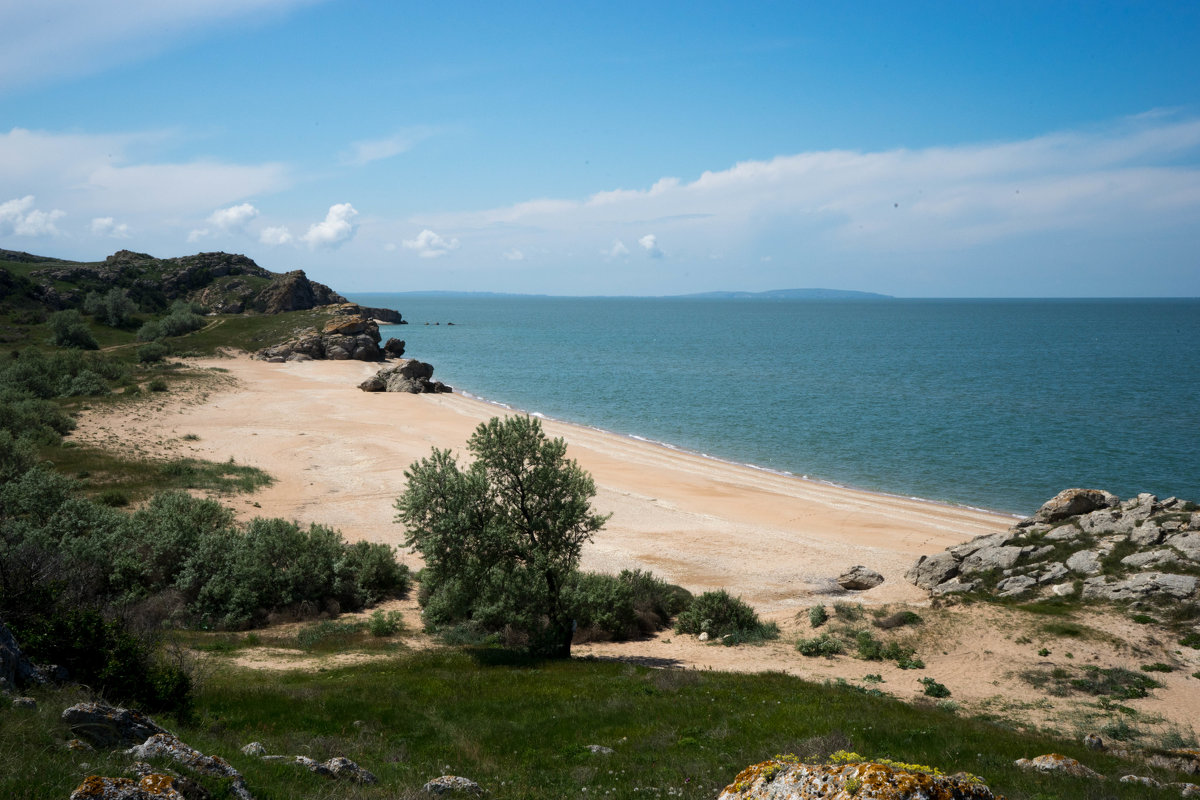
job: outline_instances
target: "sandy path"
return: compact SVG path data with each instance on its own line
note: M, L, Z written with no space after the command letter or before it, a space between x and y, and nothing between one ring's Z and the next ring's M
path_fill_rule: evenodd
M1011 525L1010 517L854 491L738 466L579 426L547 421L547 431L568 441L570 455L594 476L599 491L594 505L612 519L584 551L584 569L614 572L624 568L644 568L696 592L725 587L767 613L811 604L813 596L841 593L833 579L845 569L859 563L882 572L886 583L862 595L863 602L924 601L924 594L903 580L903 573L917 556ZM274 485L236 503L245 517L257 514L334 525L349 538L403 544L404 530L393 522L393 502L405 485L403 469L438 445L462 452L475 426L504 410L464 396L363 393L355 385L376 368L359 362L262 363L240 358L197 362L199 366L227 369L236 382L201 404L178 401L133 415L86 415L75 438L116 446L162 442L162 450L259 466L277 479Z

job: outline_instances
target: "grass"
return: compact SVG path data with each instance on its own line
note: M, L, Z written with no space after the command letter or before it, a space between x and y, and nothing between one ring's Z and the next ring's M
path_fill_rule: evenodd
M264 800L415 797L425 781L448 772L474 779L495 798L713 798L744 767L787 752L826 758L835 748L983 775L993 790L1014 799L1095 797L1093 784L1062 776L1028 774L1013 766L1014 759L1060 751L1116 778L1130 768L1113 757L1086 751L1080 743L1022 734L932 708L921 708L836 685L817 685L775 672L755 675L642 668L617 662L578 660L540 663L499 649L417 651L360 666L305 673L218 670L203 683L192 719L160 718L159 722L205 753L226 757L244 773L251 793ZM57 715L78 696L63 690L44 690L37 711L0 710L0 796L60 800L89 773L121 775L129 761L119 753L74 753L62 747L67 735ZM377 774L380 784L362 787L333 783L302 770L241 755L240 747L257 739L273 754L301 754L320 760L342 754ZM1110 780L1103 789L1106 798L1150 798L1156 791ZM612 755L592 754L592 743L614 748Z
M128 505L148 498L158 491L174 489L201 489L223 494L254 491L271 483L271 477L260 469L231 462L212 462L191 458L159 460L126 457L104 449L87 446L45 447L40 455L62 473L82 480L86 494L110 505ZM119 497L125 502L112 502Z

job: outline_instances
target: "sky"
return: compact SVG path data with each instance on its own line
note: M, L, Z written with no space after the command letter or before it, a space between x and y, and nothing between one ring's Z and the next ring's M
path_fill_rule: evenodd
M167 257L216 250L246 254L270 270L299 269L342 292L456 290L582 295L650 295L820 287L919 297L1200 297L1200 2L998 2L729 2L412 3L393 0L0 0L0 247L77 260L99 260L121 248Z

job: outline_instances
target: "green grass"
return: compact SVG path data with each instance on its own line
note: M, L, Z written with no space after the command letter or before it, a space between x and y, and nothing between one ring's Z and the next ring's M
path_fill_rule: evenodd
M103 449L85 446L47 447L41 451L41 458L51 462L57 470L82 482L85 494L98 499L123 495L127 504L146 499L159 491L174 489L201 489L223 494L254 491L271 483L271 477L259 468L227 462L213 462L190 458L159 460L126 457Z
M413 797L427 780L449 772L476 780L495 798L712 798L743 768L784 751L827 757L836 748L983 775L993 790L1013 799L1094 797L1095 785L1070 777L1025 774L1012 765L1017 758L1061 751L1113 777L1129 772L1129 764L1084 749L1079 743L1022 734L935 709L921 708L836 685L817 685L775 672L753 675L641 668L616 662L587 661L537 662L502 650L416 652L356 667L307 673L221 671L209 677L199 692L192 720L158 719L200 751L229 759L245 776L251 792L260 800ZM11 744L0 750L0 796L61 800L89 773L121 775L129 760L118 753L73 753L62 748L67 735L57 716L75 697L53 690L40 693L38 711L0 710L0 739ZM333 783L302 770L241 755L240 747L256 739L271 753L304 755L321 760L338 754L351 758L380 777L378 786L356 787ZM1160 797L1154 790L1109 780L1103 789L1106 798ZM593 743L615 748L612 755L594 755L586 748Z

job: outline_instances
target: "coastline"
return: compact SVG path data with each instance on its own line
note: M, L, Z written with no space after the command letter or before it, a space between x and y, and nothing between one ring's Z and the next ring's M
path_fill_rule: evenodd
M927 603L925 593L904 581L903 574L918 556L1012 525L1007 515L863 491L735 463L630 436L542 417L547 433L568 441L568 454L592 474L597 484L596 509L613 517L583 552L583 569L612 572L640 567L696 592L722 588L742 596L766 614L784 612L843 595L834 580L844 570L859 563L885 574L885 584L853 598L868 603ZM207 403L178 400L130 419L90 412L83 418L75 439L119 447L133 441L220 461L231 459L263 468L276 479L276 484L233 502L243 516L278 516L331 525L348 537L403 545L404 531L392 521L392 504L403 488L403 470L436 446L464 453L466 440L478 424L502 411L524 413L465 394L414 395L360 392L356 384L377 368L362 362L299 362L271 364L240 358L197 361L194 365L228 370L236 385L218 391ZM416 558L404 551L403 558L415 567Z

